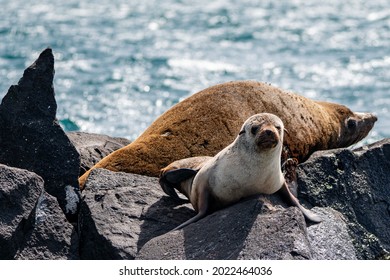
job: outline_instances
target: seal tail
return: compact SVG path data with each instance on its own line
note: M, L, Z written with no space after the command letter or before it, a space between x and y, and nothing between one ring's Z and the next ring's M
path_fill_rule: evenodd
M318 215L307 209L302 206L298 200L290 191L286 183L284 183L282 187L278 192L279 193L280 193L287 203L288 201L290 205L298 207L304 216L306 220L307 220L314 223L318 223L322 222L322 220Z

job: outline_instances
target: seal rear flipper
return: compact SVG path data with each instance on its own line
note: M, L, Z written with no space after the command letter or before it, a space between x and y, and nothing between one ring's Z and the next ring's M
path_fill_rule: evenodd
M169 196L180 202L188 202L188 199L184 199L180 198L175 190L174 186L173 186L166 181L167 180L162 180L160 179L159 183L165 193Z
M178 169L174 169L166 172L161 176L164 177L169 182L173 184L178 184L190 178L195 176L198 171L193 169L185 168L180 168Z
M159 182L160 185L165 193L169 196L175 199L176 201L181 202L187 202L190 200L186 199L180 198L175 190L175 184L173 184L167 181L165 177L160 177Z
M175 190L180 183L190 178L195 176L197 172L196 170L184 168L180 168L182 169L175 169L167 171L163 171L160 176L159 183L165 193L176 200L184 202L185 201L189 201L181 198L180 198Z
M277 193L281 194L285 201L289 203L290 205L298 207L300 209L306 220L311 222L318 223L322 222L322 219L316 214L310 210L307 209L302 206L298 200L290 191L286 183L284 183L282 187Z

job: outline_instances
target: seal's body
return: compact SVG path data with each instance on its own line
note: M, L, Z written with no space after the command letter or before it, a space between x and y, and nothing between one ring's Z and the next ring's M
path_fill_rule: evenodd
M257 194L272 194L280 190L291 204L299 207L308 220L316 222L321 221L316 215L301 206L296 198L290 193L281 170L281 163L280 159L282 151L284 128L283 123L276 115L265 113L251 116L244 124L239 134L233 142L212 158L196 158L194 165L201 168L190 173L191 168L187 168L191 158L174 163L162 170L160 182L165 192L170 189L169 193L174 192L174 187L187 196L198 214L175 229L179 229L202 218L208 213L229 205L243 198Z
M332 103L314 101L299 95L281 90L268 84L251 81L236 81L213 86L193 95L174 106L154 121L146 131L129 145L114 152L97 163L93 168L104 168L114 171L120 171L158 177L160 169L174 161L185 158L199 156L213 156L233 141L243 122L249 117L255 114L265 112L275 114L283 121L288 132L284 140L284 146L287 152L286 157L296 158L301 162L307 159L314 151L335 148L346 147L359 141L366 136L373 126L376 119L372 114L364 114L354 113L345 106ZM81 188L89 174L89 170L79 180Z

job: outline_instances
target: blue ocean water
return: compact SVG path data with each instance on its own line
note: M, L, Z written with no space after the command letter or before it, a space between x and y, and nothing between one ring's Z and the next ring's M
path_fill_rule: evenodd
M48 46L53 47L56 73L54 83L58 105L58 117L66 130L79 130L135 139L151 122L177 102L202 89L226 81L248 79L263 81L317 100L323 100L345 104L353 110L377 113L379 120L364 143L368 143L390 136L390 4L388 0L305 1L301 0L262 1L250 0L231 1L225 0L201 0L197 1L177 0L79 0L57 1L50 0L30 1L17 0L9 1L0 0L0 99L5 95L10 85L17 83L25 68L33 62L42 50Z

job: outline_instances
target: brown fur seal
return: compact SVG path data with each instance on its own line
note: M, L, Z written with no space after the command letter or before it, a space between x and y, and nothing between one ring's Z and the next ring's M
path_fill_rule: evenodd
M179 229L206 216L210 212L222 208L246 197L258 194L271 194L280 191L289 203L300 208L306 219L315 222L320 222L320 218L309 210L305 209L291 193L288 188L281 170L281 163L280 159L282 151L284 128L283 123L276 115L264 113L251 116L243 125L239 134L231 144L218 153L215 157L191 158L174 163L162 170L162 175L160 179L160 183L164 190L172 190L176 188L188 198L198 214L175 229ZM186 168L175 169L181 166L188 167L192 165L196 169ZM197 170L200 165L201 169Z
M97 163L93 168L104 168L114 171L120 171L152 176L158 176L161 168L176 160L197 156L213 156L226 146L233 141L242 124L248 117L258 113L267 112L279 116L283 121L288 132L284 140L284 145L288 152L287 156L296 158L301 162L307 159L314 151L349 146L359 141L367 135L376 121L376 117L371 114L362 114L354 113L345 106L332 103L314 101L296 94L288 92L266 84L252 81L236 81L213 86L193 95L174 106L154 121L145 132L129 145L114 152ZM82 188L90 171L88 171L78 180Z

